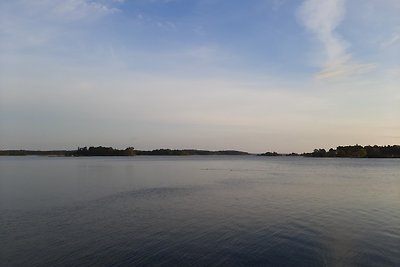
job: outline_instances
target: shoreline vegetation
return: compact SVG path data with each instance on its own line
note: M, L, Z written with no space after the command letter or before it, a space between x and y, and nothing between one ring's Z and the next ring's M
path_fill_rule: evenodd
M146 151L147 150L135 150L132 146L125 149L116 149L109 147L97 146L99 147L88 147L79 148L76 150L49 150L45 151L33 150L0 150L0 156L27 156L31 155L44 156L76 157L85 156L154 156L178 156L201 155L250 155L250 153L241 151L232 150L210 151L206 150L186 149L158 149Z
M334 158L332 157L345 158L400 158L400 145L375 146L362 146L357 144L352 146L339 146L335 149L331 147L329 150L321 149L314 149L314 151L310 153L297 153L283 154L276 152L267 152L260 154L253 154L248 152L232 150L226 150L214 151L191 149L158 149L146 151L147 150L137 150L132 147L129 147L125 149L115 149L111 147L102 147L104 146L78 148L77 150L49 150L45 151L35 150L0 150L0 156L28 156L32 155L41 156L68 157L79 157L83 156L87 157L96 156L179 156L202 155L253 155L269 157L286 156L320 157Z

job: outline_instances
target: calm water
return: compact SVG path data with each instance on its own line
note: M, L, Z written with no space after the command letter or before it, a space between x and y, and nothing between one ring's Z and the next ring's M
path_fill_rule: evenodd
M190 156L184 157L84 158L12 157L0 157L0 266L400 266L400 160L368 159L331 159L243 157L239 156L227 157Z

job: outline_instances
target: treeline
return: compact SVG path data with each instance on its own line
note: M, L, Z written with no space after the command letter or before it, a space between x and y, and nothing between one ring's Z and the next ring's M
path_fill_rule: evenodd
M30 155L45 156L119 156L134 156L138 155L157 156L176 156L199 155L251 155L247 152L233 150L211 151L206 150L186 149L179 150L173 149L157 149L148 151L144 150L135 150L132 146L125 149L116 149L109 147L97 146L99 147L83 147L76 150L49 150L45 151L31 150L0 150L0 156L26 156ZM400 158L400 145L376 146L378 145L370 146L353 145L355 146L339 146L335 149L331 148L329 150L321 149L316 149L310 153L298 154L294 153L288 154L280 154L276 152L267 152L257 155L260 156L295 156L318 157L336 157L359 158Z
M258 156L283 156L283 155L276 152L264 152L266 153L258 154Z
M62 157L62 156L66 157L75 156L77 157L82 156L134 156L136 152L135 152L134 148L130 147L123 150L120 150L109 147L97 146L99 147L92 147L86 148L88 147L79 148L76 150L52 150L48 151L28 150L0 150L0 156L58 156Z
M51 150L47 151L29 150L0 150L0 156L26 156L30 155L45 156L71 156L73 155L75 151L63 150Z
M156 150L146 151L137 150L135 155L149 155L170 156L176 156L195 155L249 155L249 153L247 152L237 151L233 150L213 151L202 150L190 149L177 150L165 149L154 149Z
M127 148L123 150L114 149L110 147L104 147L100 146L100 147L80 148L72 155L75 156L133 156L137 155L162 156L175 156L198 155L248 155L247 152L236 151L232 150L220 151L210 151L205 150L185 149L181 150L165 149L157 149L149 151L141 150L136 150L132 147Z
M355 145L353 146L339 146L335 149L331 148L327 151L324 149L316 149L311 153L306 153L302 155L310 157L338 157L361 158L400 158L400 145L386 146L376 146L378 145L371 146L367 146Z
M73 153L73 156L132 156L136 155L136 152L133 147L129 147L123 150L120 150L109 147L97 146L99 147L88 147L78 148L78 150Z
M99 147L80 147L76 150L69 151L69 150L46 151L26 150L0 150L0 156L27 156L31 155L46 156L73 156L77 157L84 156L134 156L138 155L161 156L175 156L198 155L250 155L246 152L232 150L214 151L201 150L189 149L178 150L166 149L157 149L149 151L141 150L135 150L132 146L121 150L110 147L97 146Z

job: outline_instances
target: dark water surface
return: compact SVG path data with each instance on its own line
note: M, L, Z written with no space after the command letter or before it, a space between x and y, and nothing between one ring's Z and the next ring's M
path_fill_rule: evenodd
M290 157L269 158L250 156L217 157L201 156L182 157L80 158L16 157L0 157L0 266L400 266L400 159L317 159Z

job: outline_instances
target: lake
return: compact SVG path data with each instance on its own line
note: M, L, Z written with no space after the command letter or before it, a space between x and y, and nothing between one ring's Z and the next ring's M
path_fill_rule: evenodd
M127 157L58 158L54 157L0 157L0 266L400 266L400 159L355 159L235 156L194 156L176 157Z

